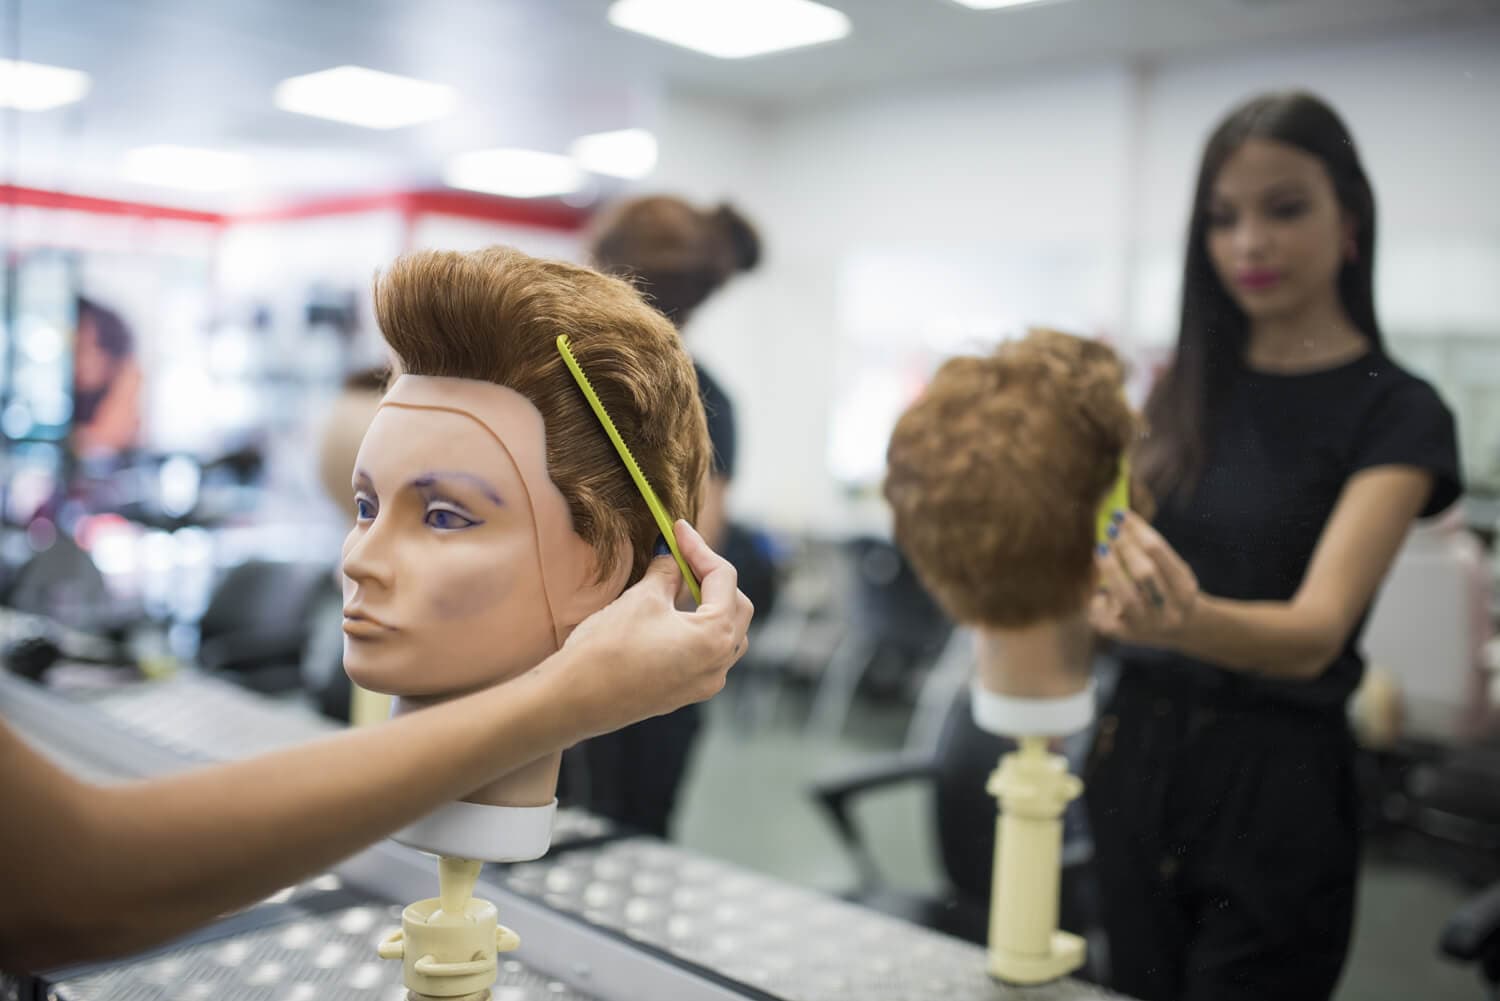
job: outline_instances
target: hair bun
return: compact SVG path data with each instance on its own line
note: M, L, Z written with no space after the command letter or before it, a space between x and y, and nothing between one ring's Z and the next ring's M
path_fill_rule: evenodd
M755 227L736 209L727 203L721 203L711 214L712 221L718 225L727 238L731 250L736 271L751 271L758 265L761 254L761 242Z

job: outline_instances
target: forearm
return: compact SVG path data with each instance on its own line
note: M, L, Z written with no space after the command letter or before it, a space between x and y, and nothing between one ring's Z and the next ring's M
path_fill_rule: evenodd
M1286 680L1310 680L1320 675L1337 653L1338 645L1333 625L1295 602L1241 601L1201 595L1184 625L1162 643L1178 652L1230 669Z
M349 855L436 808L544 754L563 749L579 736L541 679L527 675L508 684L387 722L257 758L201 769L162 780L97 789L83 786L71 800L71 847L55 851L52 862L23 873L18 899L31 901L38 921L21 923L14 945L32 966L47 966L83 957L128 952L170 938L230 910L246 906ZM27 943L28 925L41 940Z

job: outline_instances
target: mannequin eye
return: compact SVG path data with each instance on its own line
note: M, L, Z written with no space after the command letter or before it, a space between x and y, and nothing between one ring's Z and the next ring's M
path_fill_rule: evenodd
M456 530L473 526L476 522L450 509L434 508L428 511L424 519L425 523L430 527L441 530Z
M375 506L373 502L367 498L363 497L356 497L355 502L356 514L358 521L367 521L373 519L375 515Z

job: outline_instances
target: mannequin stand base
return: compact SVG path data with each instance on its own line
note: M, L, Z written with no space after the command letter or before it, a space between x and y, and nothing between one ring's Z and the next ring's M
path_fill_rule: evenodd
M409 990L406 996L407 1001L491 1001L492 995L490 990L485 990L456 997L444 997L425 994Z
M989 959L989 973L993 978L1006 983L1020 985L1034 985L1058 979L1080 968L1085 959L1085 942L1080 936L1057 930L1052 936L1050 952L1042 955L1013 954L991 951Z

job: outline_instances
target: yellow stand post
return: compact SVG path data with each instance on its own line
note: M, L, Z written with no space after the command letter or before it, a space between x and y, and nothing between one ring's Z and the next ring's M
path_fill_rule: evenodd
M402 927L379 944L378 953L382 959L401 959L408 1001L489 1001L498 972L498 953L512 951L520 945L519 937L509 929L499 925L494 904L471 897L483 862L441 856L439 863L440 896L409 904L402 914Z
M989 936L989 973L1002 981L1025 985L1057 979L1082 966L1085 954L1084 939L1058 929L1063 810L1082 792L1082 781L1068 773L1065 758L1048 752L1046 736L1019 737L1019 749L1003 756L986 789L999 800Z

